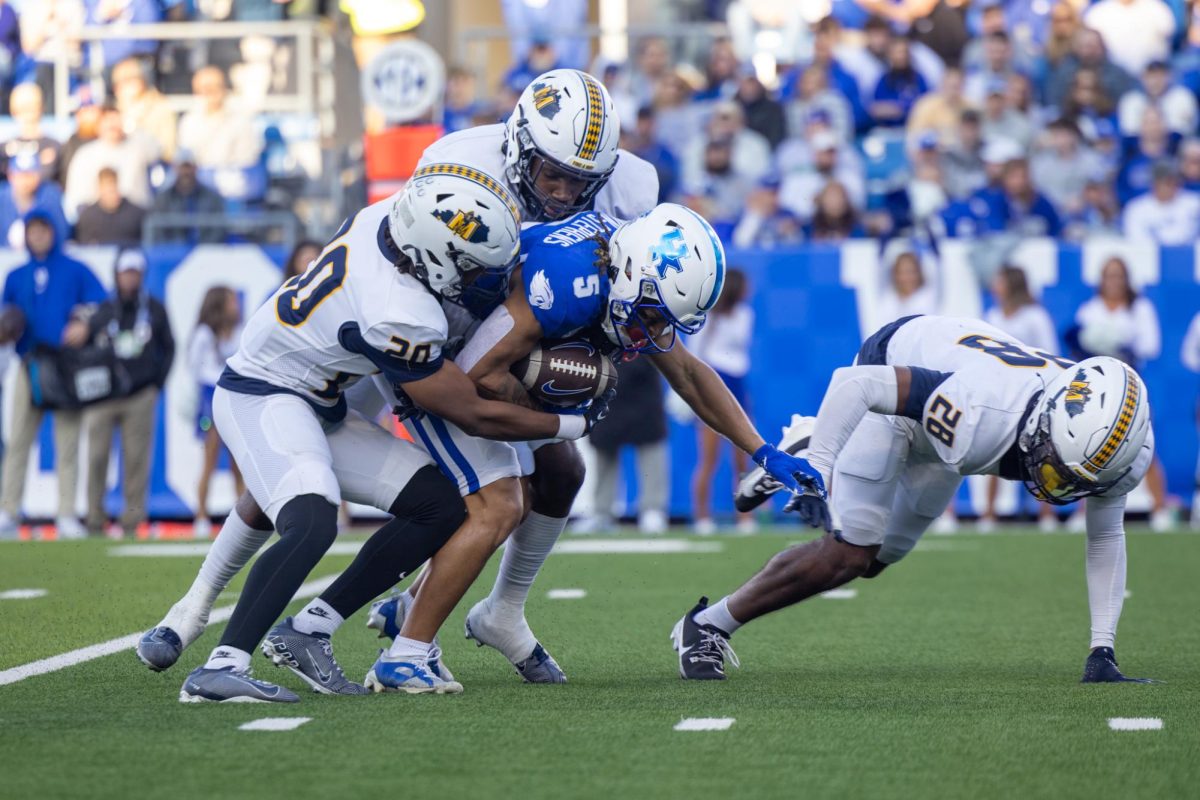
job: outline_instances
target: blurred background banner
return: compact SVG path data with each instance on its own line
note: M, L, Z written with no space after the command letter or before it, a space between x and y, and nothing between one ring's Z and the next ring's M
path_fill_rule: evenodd
M863 338L885 322L897 302L891 274L894 252L876 242L857 241L839 245L814 245L768 250L729 249L729 263L745 271L751 288L748 298L756 319L747 382L751 416L765 436L774 437L794 413L815 414L832 371L852 362ZM1054 320L1074 320L1077 309L1094 294L1102 263L1115 253L1129 256L1135 286L1159 310L1163 354L1179 353L1188 322L1200 307L1200 262L1194 248L1152 248L1131 253L1127 241L1102 239L1069 245L1046 239L1024 241L1011 258L1026 267L1031 287ZM243 318L277 289L286 252L281 246L215 245L161 245L148 248L147 289L163 300L180 353L187 351L207 288L227 285L240 299ZM196 434L197 387L185 358L177 358L159 404L148 509L152 518L191 518L195 506L197 481L202 461L202 441ZM1197 447L1195 420L1198 378L1173 357L1150 360L1142 369L1153 402L1158 451L1165 466L1170 492L1190 494ZM930 311L981 317L990 305L968 241L962 240L920 257L926 281L941 288L931 295ZM52 518L57 498L51 416L44 421L31 461L25 501L29 517ZM693 424L670 423L670 464L696 464L696 440ZM107 289L112 287L115 247L71 248L69 252L89 265ZM234 484L224 456L212 483L209 511L225 514L234 502ZM669 511L674 518L690 516L690 469L672 468ZM730 516L733 478L728 462L721 465L714 480L713 509L717 515ZM983 507L983 484L972 479L965 484L958 501L959 514L974 514ZM1017 484L1004 484L997 508L1002 515L1016 511ZM637 494L631 453L626 453L625 483L617 498L628 500ZM0 276L25 260L21 251L0 250ZM109 510L119 507L118 469L110 469ZM1147 498L1140 494L1131 497L1130 510L1147 510ZM7 440L11 413L6 401L4 421ZM20 367L15 360L9 366L6 383ZM1060 328L1061 353L1069 351ZM85 506L81 480L78 504ZM112 456L114 467L121 457L118 449Z

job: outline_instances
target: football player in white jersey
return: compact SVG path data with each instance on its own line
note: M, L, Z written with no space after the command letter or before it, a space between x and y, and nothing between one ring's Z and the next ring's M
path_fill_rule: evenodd
M699 332L724 285L725 255L716 233L701 216L681 205L666 203L606 233L611 220L590 211L563 221L525 230L521 284L482 325L458 357L458 363L487 394L519 403L527 394L509 368L544 338L585 337L603 352L644 353L704 422L752 456L767 472L795 492L808 481L803 462L764 442L720 377L675 340L676 334ZM557 526L535 541L518 536L529 525L528 518L507 544L492 594L472 607L466 618L467 637L499 650L528 682L564 682L564 672L531 632L523 612L529 589L562 528ZM420 582L401 595L373 606L370 625L399 640L413 630L423 637L435 632L459 598L441 608L442 617L420 618L419 611L429 584ZM470 466L496 464L495 443L451 433L440 442L453 457L440 459L461 480L488 481L489 475ZM464 593L492 552L480 549L474 562L460 558L454 572ZM438 422L416 421L413 437L430 442L438 431ZM432 560L435 567L446 558L445 549ZM539 497L536 479L533 491L535 510Z
M579 438L589 422L481 398L467 375L443 355L448 329L440 301L459 298L476 284L494 276L502 285L519 252L520 211L510 193L494 179L458 164L419 172L399 196L370 206L351 219L304 274L286 282L247 322L238 351L230 360L214 395L214 421L245 477L250 492L281 536L259 559L250 573L223 637L206 664L189 674L180 692L180 701L295 702L298 698L286 689L253 679L249 673L250 650L258 644L335 538L341 493L338 473L359 470L370 461L414 478L429 465L424 451L399 439L373 441L385 455L349 451L335 445L347 414L343 389L364 377L381 372L399 393L480 436L519 441L546 437ZM464 519L458 502L436 505L426 520L408 512L406 500L415 508L429 498L402 491L391 505L397 516L373 536L380 566L394 576L409 572L433 556ZM285 662L297 661L293 643L311 657L313 648L301 645L305 637L323 639L324 671L339 673L336 687L326 682L324 672L308 682L317 690L353 694L366 691L342 678L328 646L328 633L311 619L305 628L288 622L271 643ZM410 659L382 660L374 672L385 686L410 691L445 691L422 678L428 671L428 649ZM327 606L326 617L351 613L370 599L370 594L349 607ZM445 484L424 474L422 492Z
M525 223L553 219L588 206L617 219L636 217L652 209L657 199L658 181L652 165L617 147L620 125L607 90L591 75L566 68L539 75L524 92L507 123L485 126L449 134L428 148L419 165L419 172L449 161L497 178L516 198ZM490 553L511 534L512 552L527 552L540 563L564 529L571 506L583 480L584 464L573 443L559 442L534 449L472 439L451 423L443 426L428 445L417 436L418 443L447 465L467 500L473 525L459 538L465 546L474 536L478 552ZM154 669L167 669L202 632L215 598L272 534L270 522L247 492L229 515L191 588L143 638L137 652ZM557 664L539 655L519 661L524 678L537 682L561 680ZM382 406L381 396L363 382L348 392L350 404L370 419ZM510 619L496 621L490 628L505 629L506 641L532 641L520 604ZM464 339L473 320L460 306L447 302L442 306L451 319L449 337ZM401 618L415 596L411 589L390 605L389 619ZM533 503L527 516L518 478L532 472ZM522 582L502 565L495 587L502 589ZM467 448L469 470L461 470L449 448ZM441 607L459 592L452 587L437 606Z
M725 657L738 664L727 639L745 623L860 577L872 577L904 557L953 499L964 475L989 474L1020 481L1040 500L1061 505L1087 496L1087 581L1091 618L1090 652L1085 665L1083 682L1128 681L1118 669L1112 648L1124 596L1126 561L1123 519L1126 495L1142 480L1154 453L1147 392L1138 374L1115 358L1091 358L1076 364L1029 347L979 320L927 316L903 318L882 328L865 342L853 366L835 371L808 439L806 457L830 489L829 503L812 494L797 495L787 505L809 524L827 530L823 537L779 553L738 590L710 607L705 597L678 622L671 634L682 678L723 680Z

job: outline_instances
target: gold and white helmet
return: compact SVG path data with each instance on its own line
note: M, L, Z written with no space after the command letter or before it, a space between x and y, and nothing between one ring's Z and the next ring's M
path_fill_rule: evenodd
M1069 367L1049 382L1029 416L1018 442L1026 471L1026 487L1038 500L1060 505L1107 491L1130 472L1150 433L1149 403L1145 384L1134 370L1119 360L1109 357L1092 357Z

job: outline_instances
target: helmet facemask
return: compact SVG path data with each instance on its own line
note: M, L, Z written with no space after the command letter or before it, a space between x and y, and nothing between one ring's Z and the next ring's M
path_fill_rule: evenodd
M640 280L640 294L635 300L609 299L608 317L619 346L627 353L664 353L673 349L678 333L690 335L700 332L706 321L706 316L701 316L691 322L684 322L675 317L662 297L660 284L648 278ZM665 345L658 342L669 331L670 339Z
M558 161L537 147L524 119L516 122L515 138L518 148L515 166L515 182L529 216L551 220L562 219L589 207L595 196L608 180L615 166L602 173L581 170ZM543 173L581 184L573 202L564 202L556 199L536 185Z
M1101 483L1087 478L1065 463L1054 446L1051 434L1052 413L1055 409L1058 396L1066 392L1065 388L1047 402L1037 418L1033 431L1020 434L1020 447L1025 475L1023 482L1027 490L1038 500L1055 505L1067 505L1088 496L1100 494L1110 489L1129 472L1129 468L1111 480Z

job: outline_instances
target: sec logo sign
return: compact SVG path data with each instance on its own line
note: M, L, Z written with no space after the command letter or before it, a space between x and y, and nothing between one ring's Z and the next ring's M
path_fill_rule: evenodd
M419 40L406 39L393 43L378 53L362 74L362 88L364 99L381 110L389 122L406 122L426 116L440 100L444 88L445 74L444 62L434 49Z

